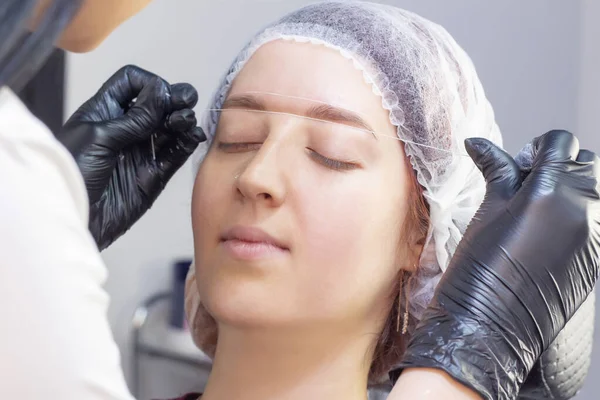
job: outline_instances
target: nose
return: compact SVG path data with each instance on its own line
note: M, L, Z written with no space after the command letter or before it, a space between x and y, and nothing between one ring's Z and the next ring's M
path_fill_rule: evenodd
M280 206L284 201L286 193L286 187L284 175L282 170L283 166L278 161L278 151L279 145L275 143L268 143L267 140L261 147L256 154L236 178L236 184L237 190L243 199L255 203L260 203L268 207L273 208Z

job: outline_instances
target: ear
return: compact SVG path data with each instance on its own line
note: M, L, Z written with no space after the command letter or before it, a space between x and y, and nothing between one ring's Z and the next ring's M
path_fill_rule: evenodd
M403 271L411 275L417 271L419 264L421 255L424 249L425 237L419 237L405 241L400 250L397 256L398 273Z
M406 234L405 241L405 252L400 269L403 269L411 275L416 272L426 243L428 231L428 219L426 222L419 214Z
M410 244L409 249L409 264L406 268L409 273L412 274L416 272L418 268L422 252L423 252L424 246L426 239L425 237L421 237L416 240Z

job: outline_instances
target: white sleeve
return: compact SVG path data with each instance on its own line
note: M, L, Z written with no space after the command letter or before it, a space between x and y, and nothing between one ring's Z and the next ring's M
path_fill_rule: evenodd
M107 318L109 296L102 288L107 272L93 239L87 230L88 208L84 184L73 159L45 127L30 114L11 92L3 88L0 92L0 388L0 399L121 400L133 400L126 386L122 371L119 351L113 339Z

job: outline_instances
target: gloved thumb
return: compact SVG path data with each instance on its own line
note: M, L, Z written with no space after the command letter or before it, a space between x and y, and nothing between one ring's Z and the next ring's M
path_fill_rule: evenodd
M111 138L116 146L122 148L136 143L145 142L149 140L152 134L163 127L166 116L170 113L171 107L171 99L170 86L162 79L156 77L151 79L138 95L137 100L131 108L123 115L106 123L114 133Z
M480 138L469 138L465 140L465 145L467 152L483 175L488 187L487 192L493 192L504 197L510 197L515 194L521 185L521 172L519 167L511 156L493 143L486 139Z

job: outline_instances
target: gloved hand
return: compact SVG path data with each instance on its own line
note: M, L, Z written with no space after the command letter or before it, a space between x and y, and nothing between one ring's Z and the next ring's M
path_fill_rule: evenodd
M595 295L593 290L585 301L557 336L548 348L546 348L528 375L519 392L518 400L543 400L547 399L562 400L568 400L575 397L584 384L591 365L593 337L595 322ZM532 146L530 142L514 158L525 177L531 170L533 158Z
M412 336L402 363L401 368L424 367L441 369L488 399L515 399L523 382L536 361L591 292L599 274L600 234L600 161L594 153L580 149L576 138L566 131L551 131L533 141L533 162L529 174L523 174L512 157L486 140L473 138L466 142L467 150L485 177L487 188L485 199L469 226L436 290L433 299Z
M196 148L206 137L200 128L196 127L196 118L193 109L199 99L196 91L190 84L177 84L172 86L155 75L134 66L127 66L118 71L102 87L97 94L78 109L57 135L57 139L70 151L78 165L85 181L90 203L90 216L89 229L101 250L107 247L130 228L151 206L175 172L180 168Z

